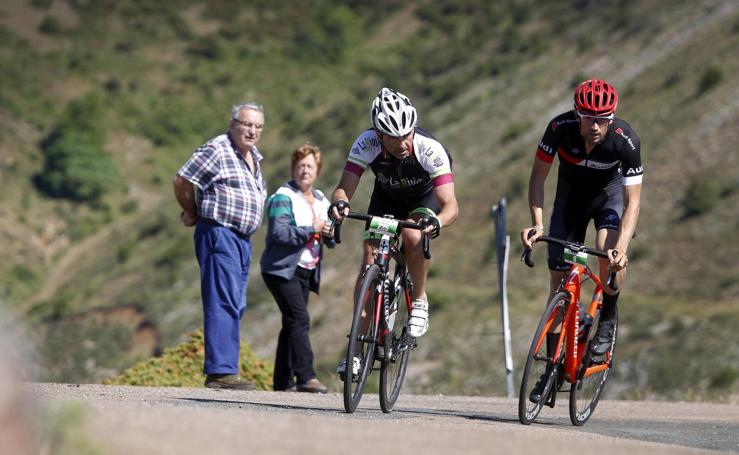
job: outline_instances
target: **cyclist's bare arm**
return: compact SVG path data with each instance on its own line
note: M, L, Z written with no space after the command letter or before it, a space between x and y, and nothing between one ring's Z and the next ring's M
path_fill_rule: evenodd
M437 215L442 227L448 226L454 223L458 216L458 205L455 194L454 185L453 181L434 188L434 193L441 207L441 211ZM423 231L429 233L432 228L430 227Z
M607 251L609 258L611 258L611 267L616 270L620 270L626 267L628 260L626 253L630 241L634 234L640 210L641 182L639 184L624 186L624 210L618 237L615 247ZM614 258L613 251L617 253Z
M551 168L551 163L548 163L536 157L533 164L529 182L528 200L532 222L532 227L524 228L521 232L521 239L524 246L528 249L532 249L532 243L543 234L543 216L544 194L544 185L549 172ZM531 230L536 230L535 235L530 238L528 237Z
M360 180L360 176L346 170L344 170L339 183L332 195L332 203L342 200L349 202L357 188ZM339 214L335 207L333 207L331 215L333 219L340 218ZM346 211L348 214L348 209Z

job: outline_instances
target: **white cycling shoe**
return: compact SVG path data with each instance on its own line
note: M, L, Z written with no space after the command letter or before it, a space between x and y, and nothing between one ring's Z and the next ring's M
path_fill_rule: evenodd
M361 365L361 360L360 356L355 354L353 358L353 362L352 369L353 376L358 376ZM337 367L336 371L339 375L343 382L346 372L346 360L344 357L341 361Z
M425 334L429 327L428 312L428 304L427 300L417 299L412 300L412 309L409 320L410 332L410 336L417 338Z

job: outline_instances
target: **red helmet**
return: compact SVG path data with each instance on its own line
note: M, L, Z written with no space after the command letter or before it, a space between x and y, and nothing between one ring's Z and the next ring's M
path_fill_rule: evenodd
M574 105L576 110L583 115L602 117L613 116L618 102L618 94L615 88L605 80L595 79L591 79L582 83L576 88L574 96Z

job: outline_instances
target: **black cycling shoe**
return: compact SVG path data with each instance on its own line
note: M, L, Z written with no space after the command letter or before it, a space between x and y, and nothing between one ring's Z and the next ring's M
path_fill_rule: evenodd
M593 341L591 349L592 355L601 356L610 350L613 340L615 332L614 327L614 321L610 320L600 322L596 336Z
M547 383L548 378L550 373L548 368L547 371L541 375L535 386L529 395L529 400L533 403L537 404L541 401L544 390Z

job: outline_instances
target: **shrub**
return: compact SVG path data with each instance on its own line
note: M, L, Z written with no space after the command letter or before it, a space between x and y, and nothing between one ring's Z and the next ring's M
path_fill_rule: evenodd
M55 128L41 144L45 161L44 170L34 178L37 187L50 196L85 202L99 200L117 181L117 170L112 158L103 148L105 133L103 126L103 113L100 101L95 95L89 95L81 99L74 101L68 105L63 116Z
M103 84L103 86L107 92L114 93L119 92L122 87L122 85L119 79L114 77L109 79Z
M45 150L46 165L43 173L38 176L37 181L41 189L51 196L87 202L100 198L110 187L117 176L115 165L110 156L99 146L85 142L84 136L72 133L64 135Z
M11 273L13 278L18 281L25 282L31 282L36 278L36 274L30 269L24 265L20 264L13 267Z
M226 54L226 47L220 39L216 36L211 35L200 40L195 44L191 46L187 49L187 52L192 55L201 57L208 60L219 61L225 58Z
M58 19L54 16L45 16L41 23L39 25L39 31L50 35L54 35L60 33L62 29L61 25Z
M698 95L701 95L712 89L718 85L722 83L725 78L725 72L720 66L712 65L705 69L702 76L698 86Z
M190 339L186 342L174 347L166 349L161 357L153 358L140 363L126 370L118 376L102 380L103 384L150 386L195 387L203 387L205 377L202 371L204 356L204 338L202 330L197 330L190 335ZM240 352L240 373L242 377L255 383L260 390L270 390L272 383L271 379L273 367L270 362L258 358L247 344L242 344Z
M138 204L136 200L132 199L129 199L120 204L120 211L125 214L127 214L132 213L136 211L138 207Z
M339 63L344 59L346 50L357 43L360 37L359 32L361 28L360 19L352 10L345 6L333 7L335 6L324 5L315 10L312 20L305 20L300 24L293 38L295 57L302 59L330 63Z
M711 378L710 387L712 389L729 389L739 378L739 370L731 367L726 367L714 373Z
M119 263L123 263L127 262L131 255L135 246L132 242L128 242L118 247L116 256Z
M698 216L707 213L715 207L720 196L720 187L718 183L715 179L703 177L696 177L691 180L682 202L685 217L689 217Z

